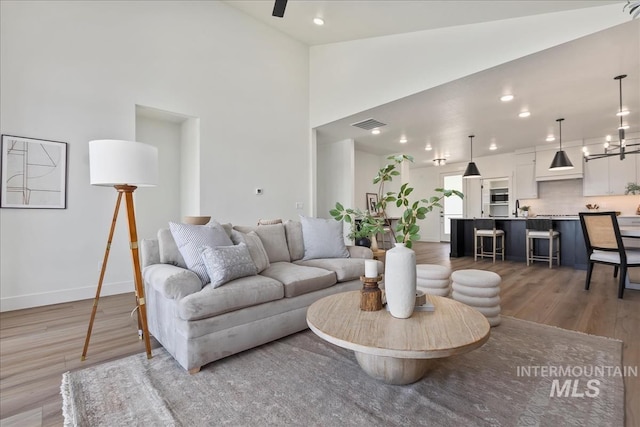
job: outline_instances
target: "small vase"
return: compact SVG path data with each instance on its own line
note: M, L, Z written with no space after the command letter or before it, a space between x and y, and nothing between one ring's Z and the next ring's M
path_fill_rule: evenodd
M395 247L387 251L385 263L385 288L386 298L390 314L394 317L404 319L410 317L414 311L416 295L416 259L415 252L411 249L406 247L404 243L395 243Z

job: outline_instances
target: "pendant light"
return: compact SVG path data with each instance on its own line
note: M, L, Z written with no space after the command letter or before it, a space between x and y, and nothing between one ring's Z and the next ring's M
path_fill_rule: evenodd
M549 170L555 171L572 169L574 167L567 155L565 151L562 150L562 143L561 124L564 118L560 118L556 120L559 125L559 142L560 146L559 151L557 151L549 168Z
M482 176L481 175L476 165L473 161L472 146L472 141L474 137L474 135L469 136L470 140L471 156L470 161L463 175L463 178L479 178Z

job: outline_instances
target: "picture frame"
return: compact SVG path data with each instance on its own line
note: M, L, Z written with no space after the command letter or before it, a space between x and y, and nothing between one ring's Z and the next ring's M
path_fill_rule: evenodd
M67 197L67 143L63 142L1 134L0 155L0 208L51 209L66 209Z
M366 204L367 208L366 208L372 215L376 215L379 214L379 210L377 208L378 201L378 197L377 193L366 193Z

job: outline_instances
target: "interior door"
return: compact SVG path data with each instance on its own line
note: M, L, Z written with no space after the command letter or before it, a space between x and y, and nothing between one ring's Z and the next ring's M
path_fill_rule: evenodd
M463 205L463 199L456 196L445 198L444 199L441 204L444 207L440 209L440 241L445 242L450 242L451 232L451 218L461 218L464 216ZM450 190L457 190L463 193L463 179L461 173L440 174L440 180L442 188Z

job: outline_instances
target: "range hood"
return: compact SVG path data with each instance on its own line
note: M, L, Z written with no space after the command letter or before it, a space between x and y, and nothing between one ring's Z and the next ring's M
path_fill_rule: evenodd
M535 168L536 174L536 181L548 181L574 179L579 179L583 178L583 156L581 146L574 146L570 147L566 147L565 151L574 166L572 169L564 170L548 170L551 164L557 150L544 150L536 151L536 164Z

